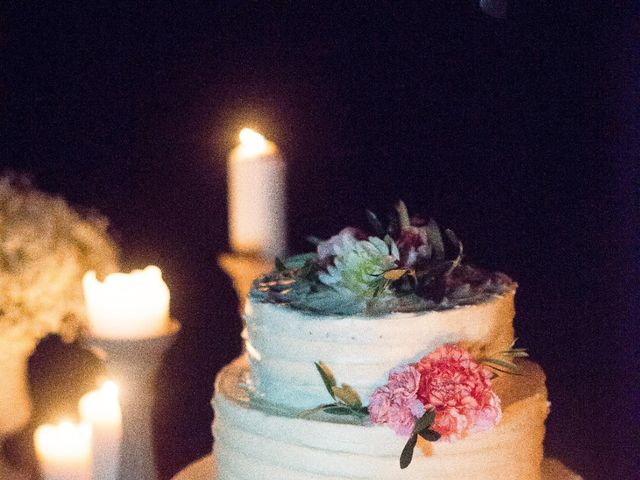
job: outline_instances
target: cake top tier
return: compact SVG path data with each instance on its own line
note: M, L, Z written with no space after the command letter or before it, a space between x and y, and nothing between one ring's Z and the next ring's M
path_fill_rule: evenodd
M373 212L367 211L371 232L348 226L327 240L311 239L317 246L316 251L282 260L277 259L274 271L256 280L250 294L254 302L287 304L294 308L329 315L378 314L438 310L482 303L493 297L514 289L516 284L505 274L485 271L468 264L463 254L463 246L452 230L441 231L435 221L410 216L404 203L400 201L396 206L396 216L385 226Z

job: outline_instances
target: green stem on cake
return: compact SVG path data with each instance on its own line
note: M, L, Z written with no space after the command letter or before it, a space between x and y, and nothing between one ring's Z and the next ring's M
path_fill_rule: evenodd
M305 410L299 413L298 416L300 418L305 418L305 419L309 418L316 413L319 413L325 410L326 408L331 407L337 405L334 403L330 404L327 404L321 405L317 407Z
M309 418L317 413L326 413L334 415L346 415L355 417L362 422L369 416L368 407L363 405L359 395L352 387L344 383L340 386L338 386L334 375L328 366L320 361L314 362L314 364L321 377L326 390L335 402L328 404L324 404L314 408L303 411L298 416L301 418Z

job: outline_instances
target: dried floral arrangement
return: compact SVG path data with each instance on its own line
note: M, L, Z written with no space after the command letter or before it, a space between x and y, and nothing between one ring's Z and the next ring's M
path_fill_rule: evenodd
M425 221L418 217L410 217L406 206L401 200L396 206L396 217L385 226L373 212L366 211L373 234L350 226L325 241L309 238L318 246L315 252L294 256L284 260L276 259L276 270L254 281L250 295L255 301L287 304L294 308L318 313L344 315L361 313L376 314L448 309L458 306L479 303L515 287L515 283L505 274L481 270L466 263L461 242L451 230L442 231L434 220Z
M82 292L82 277L87 270L96 270L101 276L118 270L118 248L107 232L107 221L94 213L82 214L70 207L64 199L46 194L34 188L26 178L15 175L6 175L0 179L0 338L10 339L15 338L36 340L50 333L58 333L68 340L74 337L84 322L84 304Z

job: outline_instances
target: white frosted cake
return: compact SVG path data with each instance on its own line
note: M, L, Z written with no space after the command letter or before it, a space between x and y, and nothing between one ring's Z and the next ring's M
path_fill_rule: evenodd
M398 365L417 361L426 353L445 343L464 343L475 356L507 350L514 341L513 319L515 290L480 304L440 311L409 313L395 313L379 316L352 315L348 316L325 315L321 317L281 305L249 301L245 310L245 344L250 366L250 378L257 392L265 400L274 404L304 409L311 408L327 402L327 391L314 365L318 359L329 365L339 380L354 387L362 398L367 398L376 387L385 383L388 372Z
M514 347L513 319L516 284L504 275L480 271L462 262L462 245L452 233L446 232L454 248L451 256L435 223L410 220L403 204L398 205L399 221L383 229L375 216L369 214L378 237L350 228L320 244L314 253L279 262L275 271L256 281L245 308L245 353L218 373L213 404L215 415L213 427L217 480L332 480L363 479L540 480L543 455L544 423L549 410L544 375L539 366L526 359L526 350Z

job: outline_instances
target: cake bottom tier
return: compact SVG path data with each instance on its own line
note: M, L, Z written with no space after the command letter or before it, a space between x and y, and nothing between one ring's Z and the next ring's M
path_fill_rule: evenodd
M330 422L298 418L298 412L270 406L250 397L244 384L248 369L246 357L240 357L222 370L218 376L213 404L215 412L213 428L217 472L215 480L346 480L350 479L409 480L540 480L543 454L544 424L549 408L542 369L531 361L524 364L524 376L506 378L495 387L502 400L503 414L501 422L490 431L472 434L462 440L451 443L441 441L433 443L419 441L411 466L401 471L398 460L406 440L384 426L337 423L334 416Z
M214 455L208 455L191 464L175 476L172 480L217 480L217 476ZM544 458L542 464L542 480L584 480L581 476L569 469L556 459ZM16 478L9 477L9 480L25 480Z

